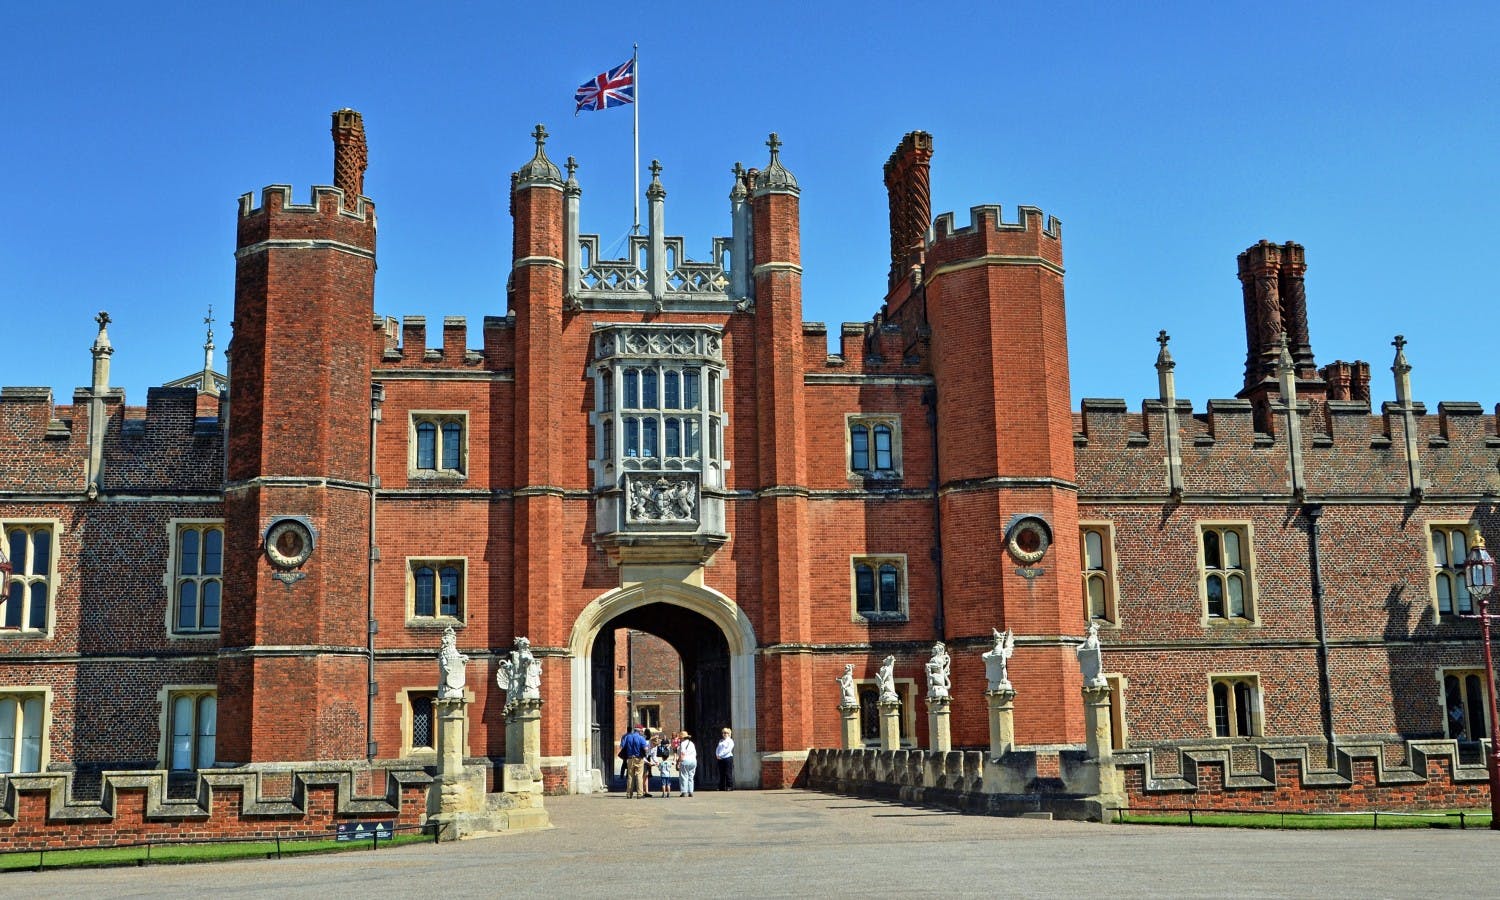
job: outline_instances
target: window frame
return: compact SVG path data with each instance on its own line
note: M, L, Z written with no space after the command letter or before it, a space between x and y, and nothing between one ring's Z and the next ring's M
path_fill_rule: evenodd
M410 411L408 415L408 478L413 479L463 479L468 477L469 465L469 414L467 410L447 410L426 409ZM422 424L431 424L434 428L433 467L429 468L420 466L419 449L419 429ZM445 466L449 438L445 435L446 426L455 424L459 427L457 468L450 468Z
M593 456L589 464L596 472L596 487L613 487L626 472L699 472L703 488L723 487L723 474L731 465L720 439L729 420L720 394L730 374L722 361L703 356L615 356L592 364L594 407L588 417L594 433ZM668 405L672 375L676 383L676 405ZM671 433L676 432L678 453L669 455ZM648 398L645 393L654 384L655 394Z
M41 717L38 754L38 766L35 772L0 772L0 777L47 772L50 767L50 736L53 708L53 689L47 685L24 685L0 689L0 700L10 699L16 701L18 710L24 717L24 705L27 700L41 699ZM24 724L18 724L13 738L17 743L13 748L12 769L20 755L20 742L24 736Z
M424 764L435 764L437 759L437 746L440 740L441 718L437 710L437 690L435 686L429 684L403 686L397 690L394 696L401 736L400 759L415 760ZM414 723L412 699L419 696L431 697L433 704L433 747L412 747L412 734ZM471 757L470 742L471 730L469 716L465 716L462 725L463 757ZM463 699L472 704L476 696L471 686L465 686Z
M1196 522L1197 539L1196 556L1201 624L1205 627L1239 627L1260 626L1253 523L1247 520L1207 520ZM1227 572L1243 573L1245 614L1241 616L1229 615L1227 589L1224 596L1224 615L1211 614L1209 599L1209 581L1214 575ZM1231 532L1236 533L1241 544L1240 554L1241 564L1237 570L1222 567L1210 568L1207 563L1207 535L1211 532L1221 535Z
M184 529L203 529L217 527L227 542L227 531L224 518L170 518L165 525L168 544L167 562L162 581L165 600L164 626L168 640L201 639L218 635L222 627L224 602L224 568L222 560L217 578L220 584L220 626L212 629L181 630L177 622L177 602L179 581L184 578L196 579L201 582L214 576L179 576L181 549L181 535ZM201 620L202 601L200 591L198 605Z
M850 556L849 566L850 606L852 621L858 623L904 623L909 621L909 571L906 554L864 554ZM897 594L898 610L888 611L879 609L881 589L880 582L881 568L886 565L895 565L898 579ZM871 612L864 612L860 610L859 569L862 565L870 567L873 580L872 588L877 608Z
M461 630L467 623L469 575L468 558L464 556L412 556L406 558L405 575L405 627L420 629L453 627ZM432 568L434 579L434 614L430 616L417 614L415 607L418 569ZM443 615L441 588L443 568L455 565L458 569L458 615Z
M157 761L161 769L173 774L197 772L217 766L217 738L218 708L217 685L212 683L162 685L157 696L159 709ZM172 765L175 702L181 698L193 698L193 741L190 753L194 765L186 769L174 769ZM199 742L204 736L201 732L201 700L210 697L215 700L215 718L214 729L215 749L214 760L207 766L198 765L201 747Z
M1085 624L1097 621L1104 627L1120 628L1118 596L1117 555L1115 548L1115 531L1113 522L1101 520L1087 520L1079 522L1081 578ZM1103 558L1098 569L1087 569L1087 534L1091 531L1101 533L1101 551ZM1103 583L1105 616L1094 617L1089 589L1092 581Z
M1210 738L1217 740L1240 740L1265 738L1265 703L1259 672L1216 672L1208 674L1207 709L1207 721ZM1251 703L1248 721L1250 734L1236 734L1240 726L1238 686L1248 686ZM1217 703L1214 689L1219 685L1225 685L1228 705L1226 710L1228 735L1219 735L1217 723Z
M633 723L652 730L657 730L661 729L662 713L662 704L657 702L633 704ZM654 721L648 723L643 713L647 710L654 710Z
M1492 719L1492 705L1489 700L1487 680L1482 666L1449 666L1436 668L1435 672L1437 683L1437 698L1440 717L1443 723L1442 732L1446 739L1467 742L1476 742L1488 739L1494 734L1494 723ZM1450 676L1459 677L1461 687L1470 676L1477 679L1482 709L1480 715L1488 730L1486 735L1475 737L1470 736L1454 737L1450 725L1450 709L1448 705L1446 679ZM1465 729L1468 730L1468 724L1473 718L1472 713L1469 709L1469 698L1465 692L1461 699L1465 708Z
M1478 524L1472 520L1455 519L1451 520L1435 520L1425 522L1426 556L1428 564L1428 587L1434 623L1452 623L1460 621L1464 615L1472 615L1475 611L1475 604L1472 596L1468 594L1462 560L1455 565L1450 560L1448 566L1439 567L1434 539L1439 531L1446 535L1456 532L1463 532L1465 551L1471 546ZM1468 612L1461 614L1459 605L1454 603L1454 611L1445 613L1440 607L1438 585L1442 576L1454 579L1463 589L1468 601ZM1451 556L1451 541L1445 538L1445 544Z
M12 557L10 541L11 532L18 529L33 533L46 529L50 532L50 547L47 573L26 573L19 571L22 567L14 558L10 559L13 570L0 591L0 640L23 640L50 639L54 636L59 583L61 540L65 531L61 519L34 517L17 517L0 520L0 541L8 558ZM21 616L22 625L17 628L4 627L5 604L9 602L10 585L18 582L29 586L39 583L46 584L46 625L41 628L32 628L25 624L31 620L31 608L29 600ZM23 596L29 596L33 591L23 589Z
M918 686L915 678L894 677L893 682L901 702L898 733L901 749L915 749L917 745L916 728L917 724L916 711L918 696ZM875 678L854 679L856 697L860 702L861 729L860 738L863 746L873 748L880 747L878 704L876 708L876 729L874 737L865 736L863 727L864 701L867 691L874 691L878 701L878 684Z
M844 459L847 479L860 481L871 479L898 481L903 480L901 416L895 413L850 412L845 414L843 426ZM890 430L889 467L879 466L879 451L876 439L876 429L883 426ZM866 467L856 469L854 454L854 435L857 428L863 429L866 436Z

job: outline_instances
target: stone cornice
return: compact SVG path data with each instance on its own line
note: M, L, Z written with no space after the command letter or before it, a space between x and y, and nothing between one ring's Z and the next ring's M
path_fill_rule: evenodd
M337 241L327 240L277 239L268 239L235 250L235 259L241 259L271 250L331 250L348 254L364 259L373 260L375 256L374 252L365 248Z

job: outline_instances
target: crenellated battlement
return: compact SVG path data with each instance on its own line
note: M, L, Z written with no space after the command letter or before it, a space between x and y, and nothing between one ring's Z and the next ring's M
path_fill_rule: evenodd
M359 196L352 200L353 208L347 208L345 191L340 188L326 185L316 185L311 187L311 202L304 204L295 203L293 186L286 184L273 184L260 189L260 203L256 205L254 192L246 192L239 197L239 218L244 219L268 213L283 213L301 215L339 216L361 222L374 222L374 202L367 197Z
M1286 406L1277 404L1264 429L1250 400L1214 399L1198 412L1187 399L1175 400L1176 426L1186 496L1244 492L1272 495L1293 493L1288 473L1294 465L1304 470L1307 495L1333 497L1348 494L1406 496L1409 492L1407 445L1417 454L1425 497L1500 494L1500 404L1488 409L1478 403L1443 401L1432 416L1424 404L1413 402L1410 409L1391 402L1374 412L1367 401L1297 401L1298 429L1286 428ZM1084 497L1156 493L1166 484L1169 452L1167 404L1152 397L1133 410L1123 400L1087 398L1074 416L1079 488ZM1288 446L1295 435L1298 445L1295 457ZM1405 440L1409 421L1413 440Z
M988 231L1037 233L1054 240L1061 241L1061 222L1055 216L1048 216L1042 225L1043 210L1034 206L1022 205L1018 207L1018 219L1014 222L1005 222L1002 207L996 203L970 207L970 225L954 229L954 212L945 212L936 217L933 228L935 241Z
M446 316L443 320L440 346L429 346L426 316L406 316L399 320L393 317L376 316L372 326L379 334L379 366L383 368L404 367L438 368L477 367L485 362L487 353L468 348L467 318L463 316ZM490 317L486 317L486 337L490 328Z

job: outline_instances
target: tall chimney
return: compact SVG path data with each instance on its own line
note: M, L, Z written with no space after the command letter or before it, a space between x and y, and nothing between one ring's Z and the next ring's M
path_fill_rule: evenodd
M352 109L344 108L332 113L332 134L334 145L334 185L344 192L344 208L353 209L364 192L364 174L368 166L368 153L365 132L361 114Z
M933 151L932 135L924 131L907 132L884 166L884 178L888 191L890 216L891 264L889 281L892 288L909 273L913 251L920 250L931 219L930 162Z

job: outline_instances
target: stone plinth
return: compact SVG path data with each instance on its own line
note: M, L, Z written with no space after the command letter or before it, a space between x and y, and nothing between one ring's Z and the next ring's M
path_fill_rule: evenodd
M1107 685L1101 686L1084 686L1083 691L1087 748L1088 759L1096 759L1110 757L1112 752L1110 702L1110 691Z
M483 806L485 793L483 768L478 768L476 784L475 773L467 771L464 765L464 747L467 699L460 697L436 701L438 726L437 735L437 773L429 798L428 806L430 815L439 816L475 811Z
M543 792L540 747L541 699L518 699L511 704L507 714L506 737L506 761L503 772L503 790L507 793L533 793L539 795Z
M860 728L859 714L860 710L859 705L841 705L839 708L841 716L841 744L844 749L855 749L863 746Z
M878 704L881 716L880 729L881 750L895 750L900 749L900 701L881 701Z
M989 710L990 756L995 759L1015 749L1014 718L1014 704L1016 692L1008 687L985 691Z
M937 752L949 752L952 748L950 725L951 699L947 697L927 698L930 750Z

